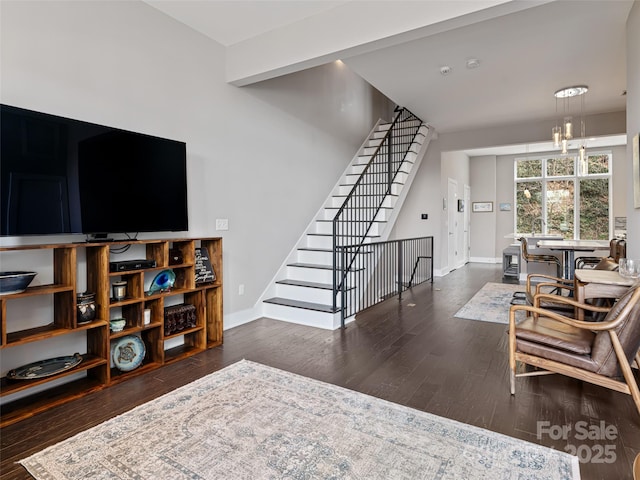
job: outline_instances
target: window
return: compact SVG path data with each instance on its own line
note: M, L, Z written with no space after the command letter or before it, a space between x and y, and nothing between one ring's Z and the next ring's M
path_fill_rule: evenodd
M611 214L610 201L612 152L591 152L583 163L577 156L540 157L515 160L515 224L517 233L535 233L559 235L564 238L608 240L611 236Z

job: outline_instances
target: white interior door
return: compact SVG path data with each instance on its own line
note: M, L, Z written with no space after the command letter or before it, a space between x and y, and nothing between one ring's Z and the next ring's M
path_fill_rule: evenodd
M470 202L471 192L470 194L471 188L469 185L464 185L464 195L463 234L464 238L463 251L464 263L468 263L470 260L470 211L471 207Z
M457 189L457 181L453 179L449 178L448 183L447 208L448 212L447 217L448 247L448 264L449 270L457 269L459 256L458 247L458 230L457 219L458 215L457 208L457 202L458 198Z

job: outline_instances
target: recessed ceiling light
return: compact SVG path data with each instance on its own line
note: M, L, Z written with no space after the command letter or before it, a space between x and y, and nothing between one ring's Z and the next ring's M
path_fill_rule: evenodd
M440 73L444 76L448 75L451 71L452 70L450 66L442 66L440 69Z
M469 69L474 69L479 67L480 63L478 59L472 58L470 59L468 59L466 63L466 67Z

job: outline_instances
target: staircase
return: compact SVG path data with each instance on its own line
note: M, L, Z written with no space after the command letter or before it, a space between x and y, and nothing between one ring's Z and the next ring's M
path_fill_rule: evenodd
M262 297L264 303L263 314L271 318L329 329L338 328L341 323L339 295L335 296L336 278L340 279L342 268L338 263L335 267L338 273L334 276L334 262L340 263L334 255L334 247L387 240L431 138L431 129L411 114L408 119L402 116L406 110L401 110L392 123L379 121L363 144L323 206L317 214ZM393 136L392 148L388 145Z

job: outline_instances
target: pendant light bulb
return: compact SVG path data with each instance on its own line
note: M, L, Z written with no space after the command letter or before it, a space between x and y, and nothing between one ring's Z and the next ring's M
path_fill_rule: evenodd
M555 148L559 148L560 147L561 139L561 129L559 126L555 126L552 130L552 134L553 144Z
M573 138L572 125L572 117L565 117L564 122L564 138L568 140L572 139Z
M586 148L585 145L582 145L579 150L579 157L581 169L582 174L584 175L588 174L588 160L586 152Z

